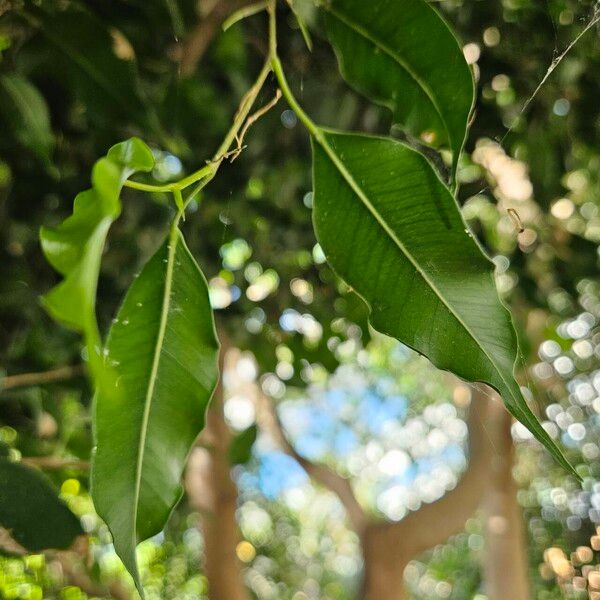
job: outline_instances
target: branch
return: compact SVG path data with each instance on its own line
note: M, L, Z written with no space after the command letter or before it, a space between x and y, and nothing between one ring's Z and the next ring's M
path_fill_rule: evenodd
M21 463L23 464L44 469L51 469L74 468L84 471L89 470L90 466L89 461L86 461L74 459L66 459L58 457L48 456L42 456L38 457L21 457Z
M489 429L488 425L493 425L487 418L493 403L499 401L498 396L490 390L472 386L471 402L468 419L469 439L469 463L466 471L455 488L433 503L425 505L417 511L410 513L405 519L393 524L381 525L392 529L394 538L402 543L406 551L411 557L444 542L462 529L468 518L472 516L479 505L489 481L489 475L493 459L497 452L494 437L497 437L497 432Z
M11 534L11 531L4 528L0 526L0 550L14 555L20 556L24 556L28 554L27 550L17 542L14 539Z
M84 369L83 365L77 365L75 366L65 366L43 372L33 373L28 373L6 376L0 379L0 391L21 387L28 387L41 385L71 379L84 373Z
M368 523L368 517L356 498L349 480L325 465L314 463L301 455L297 451L286 435L283 426L271 399L260 393L259 402L259 419L261 427L270 434L283 452L297 461L312 479L336 494L346 510L353 529L359 534L363 532Z
M216 35L227 18L242 8L256 1L257 0L218 0L211 8L207 14L196 26L189 36L184 45L180 61L180 72L182 76L188 76L193 75L199 63Z

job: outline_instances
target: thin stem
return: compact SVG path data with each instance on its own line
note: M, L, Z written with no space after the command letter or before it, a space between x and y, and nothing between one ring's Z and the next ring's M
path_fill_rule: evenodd
M173 195L175 203L179 211L183 210L184 204L181 190L178 188L173 190Z
M74 459L68 459L51 456L42 456L38 457L22 457L20 462L26 465L46 469L58 469L69 468L78 469L84 471L89 470L90 466L89 461L86 461Z
M208 166L213 166L215 174L225 155L231 147L250 112L254 103L266 80L272 69L271 64L272 57L270 52L255 82L243 98L234 119L232 126L214 155L212 162Z
M169 192L173 191L174 187L173 184L159 185L147 184L130 180L126 180L124 184L125 187L147 192L154 192L158 193Z
M177 182L172 185L173 189L180 191L193 184L210 174L212 169L210 164L208 164L194 172L188 176Z
M154 185L131 181L126 181L125 186L142 191L151 192L172 192L178 211L174 223L175 228L183 216L186 208L199 191L203 188L213 179L231 146L235 141L247 118L271 70L272 55L270 51L266 60L254 83L242 99L235 115L233 123L211 161L201 168L179 181L163 185ZM198 184L184 201L182 191L193 184Z
M268 5L268 0L263 0L253 4L241 8L228 17L222 24L222 30L227 31L232 26L241 20L254 15L266 9Z
M216 175L231 146L235 141L247 118L271 70L271 52L266 60L254 83L242 99L231 127L209 163L204 167L178 183L178 188L181 189L199 181L197 185L187 197L183 203L183 209L180 209L176 219L177 223L192 200Z
M278 56L274 56L271 63L273 71L277 79L283 95L291 108L312 136L319 141L322 139L322 134L320 129L302 108L295 98L290 88L284 73L283 68L279 59Z
M312 136L321 143L323 138L321 131L299 104L292 92L288 83L280 60L277 54L277 39L276 18L275 1L272 1L268 8L269 16L269 54L271 58L271 67L276 77L284 97L291 108Z

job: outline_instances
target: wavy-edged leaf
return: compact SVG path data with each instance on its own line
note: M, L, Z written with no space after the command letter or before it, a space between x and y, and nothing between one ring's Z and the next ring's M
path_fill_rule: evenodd
M0 526L8 531L12 539L28 551L37 552L47 549L67 549L72 545L76 538L84 533L78 519L59 497L47 479L40 473L21 464L0 459Z
M100 357L100 338L97 328L95 312L95 298L101 258L109 227L120 214L121 207L119 196L124 181L136 171L150 171L154 163L152 154L145 143L135 137L112 147L105 157L96 162L92 174L92 188L77 195L74 204L73 214L55 229L42 228L40 234L42 248L47 259L58 272L64 276L64 280L43 297L43 303L50 314L67 326L85 334L90 365L97 379L102 372Z
M424 0L379 0L375 2L360 0L330 0L324 4L328 34L337 54L342 74L347 81L361 93L393 110L394 122L404 127L412 134L419 137L426 131L435 134L435 145L448 145L453 152L453 172L463 146L474 99L474 84L472 74L456 38L445 22L432 6Z
M191 446L204 425L204 414L218 378L218 346L206 281L177 228L173 229L169 238L145 266L128 291L110 331L104 356L115 377L113 386L98 390L95 413L95 439L97 447L92 466L92 495L97 510L112 532L115 548L142 592L136 565L135 550L139 542L161 531L181 493L180 479Z
M404 144L385 138L320 131L320 141L314 143L314 224L317 237L331 266L369 304L373 328L401 341L427 357L438 367L452 372L468 381L488 383L499 392L510 412L530 430L563 466L575 472L528 407L513 374L518 349L516 336L509 313L499 299L494 281L492 264L467 229L453 196L424 157Z
M36 154L47 168L52 166L51 154L54 146L54 138L51 127L49 112L45 99L34 85L24 77L16 74L0 76L0 105L7 125L11 127L18 142Z

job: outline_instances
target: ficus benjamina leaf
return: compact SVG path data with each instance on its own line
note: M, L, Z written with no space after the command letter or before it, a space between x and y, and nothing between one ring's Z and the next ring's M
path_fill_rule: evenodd
M518 353L517 339L509 313L499 299L493 277L493 264L485 255L465 224L453 196L424 157L404 144L391 139L319 130L319 140L314 142L314 225L317 237L331 266L370 306L370 322L375 329L399 340L427 357L438 367L452 372L468 381L488 383L500 393L509 411L522 422L563 466L575 472L527 405L513 372Z
M111 530L116 551L134 578L142 594L134 551L138 543L161 531L181 494L180 480L191 446L204 425L204 414L218 379L218 346L206 281L177 228L173 226L170 236L145 266L128 291L110 330L103 357L112 374L112 384L97 388L94 417L96 449L92 466L92 495L96 509Z
M474 100L474 84L472 74L456 38L446 23L431 5L424 0L378 0L372 3L361 0L326 0L324 5L328 35L337 53L342 75L356 89L374 101L391 108L395 123L404 127L413 135L427 141L432 137L435 145L448 145L453 153L453 173L462 149Z

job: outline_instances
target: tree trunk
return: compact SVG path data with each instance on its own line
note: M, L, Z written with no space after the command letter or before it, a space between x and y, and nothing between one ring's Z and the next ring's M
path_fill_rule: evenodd
M185 482L190 506L200 512L205 555L204 572L208 581L210 600L249 600L250 597L244 585L241 566L236 554L236 548L240 540L236 517L238 492L237 487L231 477L231 467L228 457L228 451L231 440L231 435L225 422L223 412L223 395L221 382L215 392L208 411L206 426L201 436L199 444L193 451L188 462Z
M490 478L489 487L483 502L486 533L486 548L484 562L485 587L489 600L527 600L530 596L527 565L526 541L521 510L517 500L517 487L512 475L514 460L514 448L511 432L512 418L498 401L489 417L489 427L497 452L490 466Z
M402 600L406 599L404 579L404 570L408 562L407 558L403 556L400 551L402 544L397 538L397 533L387 524L370 524L365 530L361 538L361 547L363 558L363 582L359 600Z
M472 516L480 504L488 485L488 475L495 451L495 441L488 431L488 419L496 413L496 404L505 413L501 404L493 399L493 395L480 387L473 387L468 421L469 431L469 463L466 471L455 488L449 491L440 499L430 504L426 504L397 523L369 523L360 537L364 564L364 576L361 600L403 600L406 596L404 586L404 571L408 562L423 552L445 542L453 535L462 530L467 519ZM518 600L522 598L505 595L502 599Z

